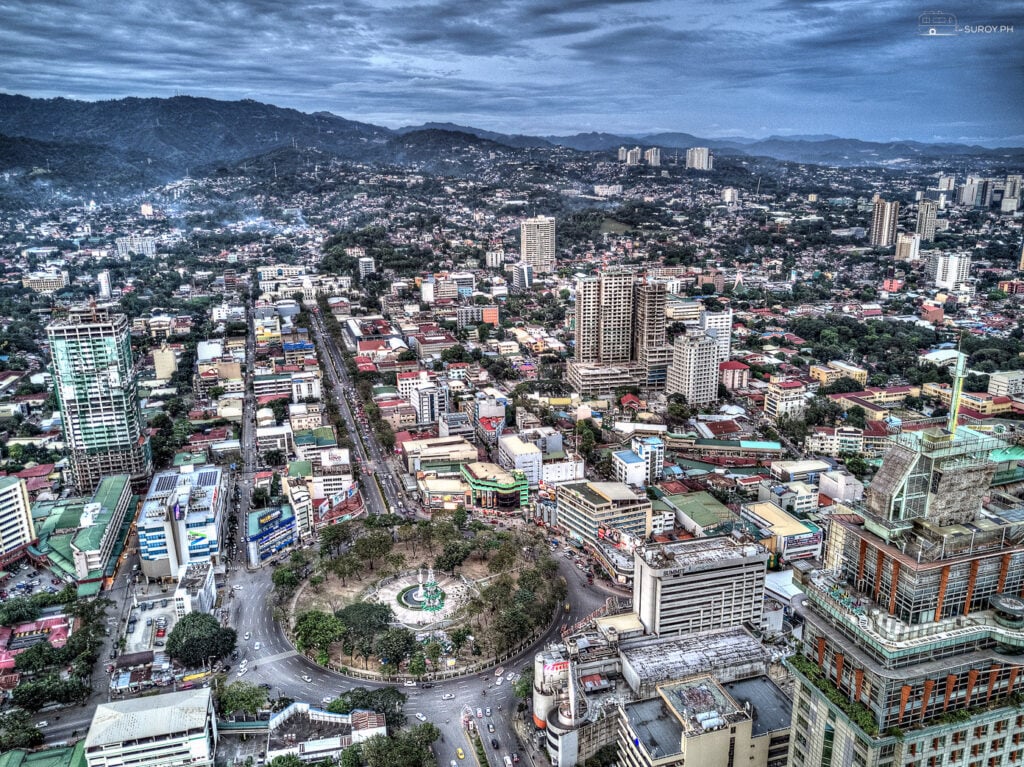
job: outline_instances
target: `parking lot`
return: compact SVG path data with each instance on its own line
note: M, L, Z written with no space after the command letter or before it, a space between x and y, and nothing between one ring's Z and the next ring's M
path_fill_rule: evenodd
M0 586L0 599L6 599L18 596L25 596L43 592L56 593L64 587L64 583L58 579L47 569L35 567L25 560L13 566L8 571L11 575L7 582Z
M131 610L125 637L126 641L125 652L130 653L152 650L159 651L164 648L167 637L176 621L174 598L164 595L151 598L140 598L137 606Z

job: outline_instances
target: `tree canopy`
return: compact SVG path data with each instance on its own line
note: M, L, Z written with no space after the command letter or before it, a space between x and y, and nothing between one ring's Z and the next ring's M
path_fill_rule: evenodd
M219 622L212 615L201 613L192 613L180 619L168 635L167 644L167 653L187 667L196 668L204 666L211 657L217 659L224 657L235 648L237 637L234 629L220 626Z

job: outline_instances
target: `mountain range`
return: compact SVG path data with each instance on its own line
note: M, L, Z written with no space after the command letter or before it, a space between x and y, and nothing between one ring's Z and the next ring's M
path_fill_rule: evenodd
M135 188L238 163L286 147L317 149L344 160L387 163L429 163L443 155L450 166L454 150L474 146L484 152L566 148L583 152L613 152L620 146L660 146L668 156L692 146L708 146L720 154L763 156L785 161L844 166L899 164L969 157L1011 164L1024 163L1024 150L908 141L871 142L825 135L752 138L735 137L715 139L674 132L631 136L608 133L582 133L566 136L509 135L450 123L435 123L391 129L322 112L306 113L249 100L223 101L185 96L87 102L61 98L39 99L0 93L0 180L62 185L127 186Z

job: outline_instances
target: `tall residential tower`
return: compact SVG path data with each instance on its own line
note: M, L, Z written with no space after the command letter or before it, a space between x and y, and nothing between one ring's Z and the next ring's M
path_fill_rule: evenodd
M93 491L105 475L129 474L135 487L144 488L153 469L149 440L144 431L137 395L137 385L130 344L129 324L125 315L112 313L109 308L92 305L72 308L66 317L56 319L47 327L56 392L75 482L81 494Z
M554 271L555 261L555 236L556 230L554 217L538 216L522 220L520 229L521 241L521 261L533 267L535 274L549 273Z

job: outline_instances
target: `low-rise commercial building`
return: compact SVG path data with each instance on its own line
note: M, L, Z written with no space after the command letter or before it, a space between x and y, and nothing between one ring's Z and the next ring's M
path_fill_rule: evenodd
M85 739L85 753L88 767L123 767L130 765L153 767L168 767L186 764L192 767L213 767L218 738L211 688L198 689L100 704L97 708Z
M264 562L296 542L296 516L290 505L284 504L278 507L270 507L248 512L246 531L247 559L250 567L258 567Z
M572 538L580 542L598 542L600 530L614 529L642 540L651 534L652 516L652 503L645 495L636 493L623 483L615 482L578 482L559 485L556 489L557 523Z
M524 473L514 469L510 471L495 464L483 462L471 462L461 466L461 476L467 487L466 506L487 513L513 513L528 505L528 483Z

